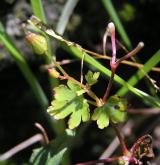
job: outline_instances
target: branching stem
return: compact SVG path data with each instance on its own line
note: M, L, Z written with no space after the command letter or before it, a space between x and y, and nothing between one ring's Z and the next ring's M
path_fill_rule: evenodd
M117 66L123 61L134 56L135 55L144 47L144 43L143 42L139 42L137 46L137 47L127 54L118 60L117 59L116 64Z
M65 79L70 80L85 90L90 97L95 100L98 107L102 106L104 104L102 102L97 96L94 92L85 85L78 81L74 78L68 75L65 71L60 65L61 64L57 63L53 58L52 61L55 65L61 72L61 73L64 75L59 77L63 80ZM48 55L47 52L46 55Z
M93 51L82 48L82 50L91 55L96 57L98 59L102 59L111 60L111 57L109 55L105 55L105 56L101 54L94 52ZM125 60L120 62L123 64L128 65L133 67L140 68L144 67L144 65L140 63L133 62L131 61ZM160 68L158 67L154 67L150 70L156 72L160 72Z
M107 28L106 33L111 36L112 48L112 57L110 61L111 71L112 71L111 76L109 80L109 82L105 93L102 100L103 100L103 103L106 103L106 100L109 95L109 93L110 93L113 82L114 77L117 66L116 63L116 45L115 41L116 43L115 36L115 27L113 23L111 23L113 22L109 23ZM107 39L106 37L105 40L103 38L103 42ZM105 46L104 44L103 44L103 49L105 49L104 45Z
M114 22L113 24L112 22L108 24L108 29L107 27L106 33L108 33L110 35L112 44L112 56L110 62L111 71L112 71L110 79L105 93L103 97L103 102L106 103L106 100L109 95L113 82L114 76L117 68L122 61L127 59L136 54L143 46L142 42L141 44L140 42L137 47L134 50L127 54L125 56L118 60L116 58L116 44L115 33L115 29ZM110 122L114 128L115 131L120 142L121 147L123 155L126 156L130 155L130 153L127 148L124 140L120 133L120 131L116 124L114 124L110 119ZM104 40L103 41L104 43ZM103 45L104 47L104 44Z
M102 102L96 95L93 91L86 87L87 86L83 84L72 77L68 75L66 77L67 79L72 81L76 84L78 85L86 91L88 95L96 101L97 106L101 106L104 104Z

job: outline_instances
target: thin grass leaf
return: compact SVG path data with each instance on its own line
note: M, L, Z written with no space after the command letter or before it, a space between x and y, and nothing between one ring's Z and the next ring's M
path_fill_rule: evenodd
M115 24L118 31L122 39L128 48L131 49L132 45L130 40L124 28L114 7L111 0L102 0L102 2L106 10L112 19ZM137 56L136 58L134 57L132 58L140 63L139 59L138 58ZM144 68L142 68L141 67L139 72L143 72L141 73L146 72L142 69ZM128 90L126 87L125 91L126 90L125 94L126 94ZM124 86L123 90L125 88ZM138 84L138 81L137 82ZM148 86L148 83L147 84Z
M46 17L45 15L44 8L42 2L42 0L30 0L32 9L35 16L36 15L42 22L47 23ZM51 47L51 43L49 37L47 36L45 36L48 44L48 56L46 56L46 63L49 64L51 63L51 58L53 58L51 55L55 56L54 55L54 54ZM58 81L59 80L55 79L51 78L53 79L49 79L51 86L53 87L58 85Z
M63 34L68 23L69 19L73 12L73 11L77 4L79 0L70 0L66 1L66 3L62 11L62 13L60 17L56 28L56 32L62 35Z
M36 28L40 30L41 30L41 32L46 34L57 41L63 49L75 56L81 59L83 56L84 54L85 56L85 57L84 61L93 66L98 70L105 74L107 77L111 75L111 71L105 67L96 60L83 51L83 50L80 45L77 44L66 40L45 25L40 22L39 23L35 17L28 21L28 22ZM133 87L122 79L122 78L117 75L115 75L114 81L115 81L119 84L126 87L127 88L133 93L140 97L144 101L145 101L149 104L153 106L157 106L160 107L160 101L157 99L138 89ZM36 21L34 20L36 19ZM35 21L35 24L34 22Z
M30 0L32 8L34 15L36 15L42 22L47 23L46 17L45 15L44 8L42 4L42 0ZM48 45L48 50L45 62L48 64L52 63L51 62L51 60L54 56L55 58L55 54L54 51L51 46L50 38L48 36L44 35L46 38ZM58 135L62 134L65 128L65 124L64 121L59 121L54 123L53 128L57 135ZM59 82L58 79L54 78L50 78L49 76L49 80L51 88L56 87L54 86L58 86Z
M2 31L0 31L0 39L1 41L7 49L11 54L10 54L13 58L21 71L23 75L29 84L38 102L43 109L47 107L48 105L48 100L43 91L40 85L35 76L34 76L27 63L23 56L16 47L8 36ZM1 25L2 27L2 24Z
M146 74L150 72L150 70L160 62L160 50L158 50L144 65L142 69L143 70L138 70L136 74L133 75L128 81L129 84L133 86L135 86L145 75ZM117 94L122 96L126 94L128 91L128 89L124 87L122 87L118 92Z
M32 9L35 16L39 18L43 23L47 23L46 17L45 14L43 5L41 0L30 0ZM48 45L48 50L49 54L48 52L49 58L46 58L46 63L50 63L50 58L53 58L50 56L52 53L51 44L50 43L50 39L46 36L47 41ZM53 83L54 85L54 82Z
M115 75L114 80L114 81L123 86L136 95L142 99L142 100L147 102L147 104L157 107L160 107L160 100L156 99L148 94L138 89L133 87L120 77L117 75ZM103 73L108 77L110 77L111 73L111 71L109 70L93 58L90 56L86 54L85 53L85 57L84 61L90 64L95 67L95 68ZM75 48L77 47L65 47L67 46L61 43L61 45L65 50L69 52L73 55L79 58L82 58L83 52L82 54L81 50Z
M102 0L102 4L103 4L106 10L112 19L116 26L116 28L118 31L126 46L130 49L131 49L132 45L131 46L131 42L121 22L115 9L113 5L111 0Z
M47 23L46 18L44 13L44 9L42 3L42 1L40 0L30 0L32 8L34 15L36 15L43 23Z

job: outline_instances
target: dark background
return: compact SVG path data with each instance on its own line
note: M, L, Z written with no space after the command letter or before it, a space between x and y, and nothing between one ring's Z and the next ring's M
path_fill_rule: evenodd
M38 130L34 126L34 122L40 122L47 131L50 138L54 138L54 135L41 110L35 99L29 86L13 60L1 43L0 48L0 130L0 152L2 153L19 143L35 134ZM123 0L119 1L113 0L116 9L119 14L126 31L131 40L133 46L136 46L139 41L143 41L145 45L144 49L140 52L138 57L142 63L145 63L155 52L159 50L160 24L160 0L137 0L131 1ZM64 35L67 38L82 45L83 47L97 52L102 53L102 39L107 23L111 20L100 0L80 0L71 18ZM9 34L13 39L18 48L22 51L36 77L37 77L49 99L51 99L51 94L48 82L47 74L40 71L40 66L45 62L39 57L35 56L27 45L24 38L24 34L21 29L21 25L32 13L29 3L29 1L6 1L2 0L0 3L0 18L5 26ZM102 131L98 129L95 123L92 123L85 132L81 140L77 144L72 154L72 159L74 163L98 158L103 151L107 147L114 137L114 132L110 127ZM140 116L131 116L136 123L131 136L126 139L130 147L134 140L146 133L150 133L153 137L155 141L159 145L160 134L157 131L160 126L160 121L159 116L144 117ZM44 4L49 24L55 28L64 4L65 0L46 0ZM13 161L17 164L27 161L30 155L32 147L31 147L13 157ZM77 62L64 66L68 73L78 78L80 73L80 62ZM121 66L118 71L118 74L126 80L137 71L129 66ZM146 107L141 100L130 94L127 95L131 107L136 108ZM103 76L95 89L95 90L101 98L107 84ZM57 60L68 59L74 58L59 48L56 48ZM155 144L154 149L156 157L152 163L157 163L159 154L160 156L160 147ZM150 76L157 81L157 84L160 85L160 78L159 73L150 72ZM133 11L130 16L126 18L130 13L123 14L124 10L126 4L130 6ZM143 80L136 86L141 89L148 92L148 89ZM119 87L115 84L112 91L113 95ZM124 55L123 51L119 50L119 56ZM121 40L117 33L117 37L121 42ZM83 71L87 71L87 65ZM102 61L102 63L106 65L106 62ZM107 63L108 67L109 69L109 63Z

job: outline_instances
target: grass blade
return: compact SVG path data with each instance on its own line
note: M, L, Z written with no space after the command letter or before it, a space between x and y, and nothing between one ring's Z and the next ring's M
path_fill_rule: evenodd
M113 5L111 0L102 0L102 2L106 10L112 19L116 26L116 28L118 31L126 46L130 49L131 49L132 45L131 46L131 42L126 32L125 31L125 30L121 22L115 9Z
M42 3L42 1L40 0L30 0L32 9L34 14L34 16L35 14L37 18L38 17L43 23L47 23L45 14L44 9ZM47 36L45 36L48 44L48 56L46 56L45 62L48 64L52 63L51 62L51 60L49 60L53 57L51 55L55 56L54 55L54 54L51 47L51 43L49 37ZM58 81L57 79L49 78L50 83L51 87L54 87L58 85Z
M122 78L117 75L115 75L114 80L114 81L123 86L142 99L148 104L149 104L156 107L160 107L160 100L157 99L138 89L133 87L122 79ZM103 73L108 77L111 75L111 71L109 70L93 58L90 56L86 54L85 55L84 61L90 64L95 67L95 68ZM79 51L74 47L69 46L71 47L69 48L63 45L61 46L67 51L71 53L75 56L79 58L82 58L83 53L79 50Z
M113 5L111 0L102 0L102 2L106 10L112 19L113 21L116 25L116 27L123 41L130 50L132 46L132 45L130 40L121 22L115 9ZM138 57L131 57L135 60L133 61L138 61L140 64L140 59L139 61ZM143 68L138 69L140 70L139 73L141 72L142 73L146 72L143 69ZM128 90L126 87L125 91L126 90L125 94L126 94ZM146 84L148 85L147 81ZM124 91L125 86L123 89ZM150 88L149 85L148 87ZM138 84L138 81L137 82Z
M111 71L106 68L93 58L90 56L86 54L80 46L72 42L66 40L61 37L63 36L61 36L56 33L51 29L46 26L47 25L42 24L39 22L41 26L37 26L37 22L35 25L34 23L34 19L36 19L35 17L28 21L28 22L36 28L40 30L41 30L41 32L46 34L57 41L63 49L64 49L69 52L73 55L79 58L82 58L85 53L85 57L84 60L84 61L92 65L97 69L99 70L107 76L109 76L111 75ZM123 79L116 75L114 79L117 83L121 85L126 87L127 88L135 94L141 98L149 104L153 106L157 106L160 107L160 103L159 99L155 99L155 98L140 90L131 86L131 85L124 81ZM36 22L38 21L37 19Z
M140 68L143 70L138 70L137 73L132 76L128 81L129 84L133 86L135 86L145 75L146 74L155 66L160 62L160 50L159 50L144 64L143 68ZM122 87L118 92L119 95L125 95L128 91L128 89L124 87Z
M56 28L56 32L62 35L64 32L70 17L73 12L73 11L77 4L79 0L70 0L66 1L66 3L64 7L61 15Z
M23 56L15 46L9 37L2 31L0 31L0 39L1 41L11 54L11 55L20 69L23 75L29 84L38 102L43 109L47 107L48 105L48 100L43 91L40 85L35 76L34 76L27 63ZM2 27L2 24L1 25Z
M31 4L34 15L36 15L43 23L47 23L46 18L44 13L44 9L42 3L42 1L40 0L31 0Z

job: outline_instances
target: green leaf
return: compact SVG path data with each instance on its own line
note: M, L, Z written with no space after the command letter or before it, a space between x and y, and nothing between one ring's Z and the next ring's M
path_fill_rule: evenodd
M110 119L115 123L122 122L126 119L126 113L125 111L127 107L127 100L125 98L121 98L117 96L111 96L108 100L107 105L106 103L106 107L109 112Z
M33 150L33 154L31 156L30 163L31 161L32 165L37 165L41 164L50 165L54 164L55 165L59 165L62 160L64 153L66 152L67 148L60 149L60 151L57 151L57 153L54 152L53 154L54 147L48 146L49 147L40 148Z
M55 99L59 101L66 101L64 100L68 101L71 100L76 97L76 93L71 90L66 86L65 85L61 85L59 86L54 89L55 95Z
M97 124L100 129L102 129L108 126L109 124L109 115L108 115L106 110L104 106L103 107L99 107L94 110L94 112L92 116L92 120L97 120Z
M71 115L69 121L68 122L70 130L71 129L75 128L76 127L80 124L81 120L81 111L74 111Z
M65 133L60 136L49 143L47 146L36 149L34 149L32 154L30 158L30 163L33 165L42 165L40 164L46 165L50 165L54 164L55 165L59 165L62 160L63 156L67 150L68 146L70 145L72 141L74 136L73 132L66 130Z
M75 56L79 58L83 58L84 54L85 56L84 61L93 66L100 71L106 75L107 77L111 75L111 71L105 67L96 60L83 51L83 50L80 45L77 44L70 41L66 40L61 36L56 33L51 29L34 17L27 21L32 25L32 26L43 34L45 34L56 40L60 45L63 49ZM122 78L115 74L114 81L123 86L124 86L133 93L142 99L142 101L144 101L148 104L156 107L160 107L160 103L159 99L156 98L151 96L148 94L138 89L133 87L122 79Z
M85 78L87 82L90 86L96 84L100 75L100 73L98 72L93 73L93 72L89 70L85 76Z
M87 100L83 100L83 103L85 108L84 107L81 111L82 115L81 113L82 117L82 121L85 122L89 120L90 118L90 112L89 114L88 110L85 109L90 109L89 108L89 104L88 106Z
M93 114L92 116L92 120L97 121L97 124L100 129L102 129L108 126L109 124L109 120L113 120L111 121L115 123L122 122L126 119L126 113L125 111L127 107L127 103L126 99L118 97L119 96L111 96L108 100L106 104L102 107L99 107L95 109Z
M66 117L70 115L70 117L68 123L70 129L72 129L78 126L81 122L81 120L84 122L89 120L90 119L89 106L86 100L83 96L83 90L77 85L71 81L67 81L67 86L63 85L61 85L57 87L54 89L55 93L55 99L51 102L51 106L49 107L47 111L51 114L50 115L54 116L55 119L63 119Z
M69 88L73 91L77 92L82 90L80 87L71 81L67 81L67 84Z
M67 149L68 148L65 148L63 149L59 152L56 154L51 158L47 161L46 165L54 165L52 164L56 165L59 165L61 163L63 156Z

